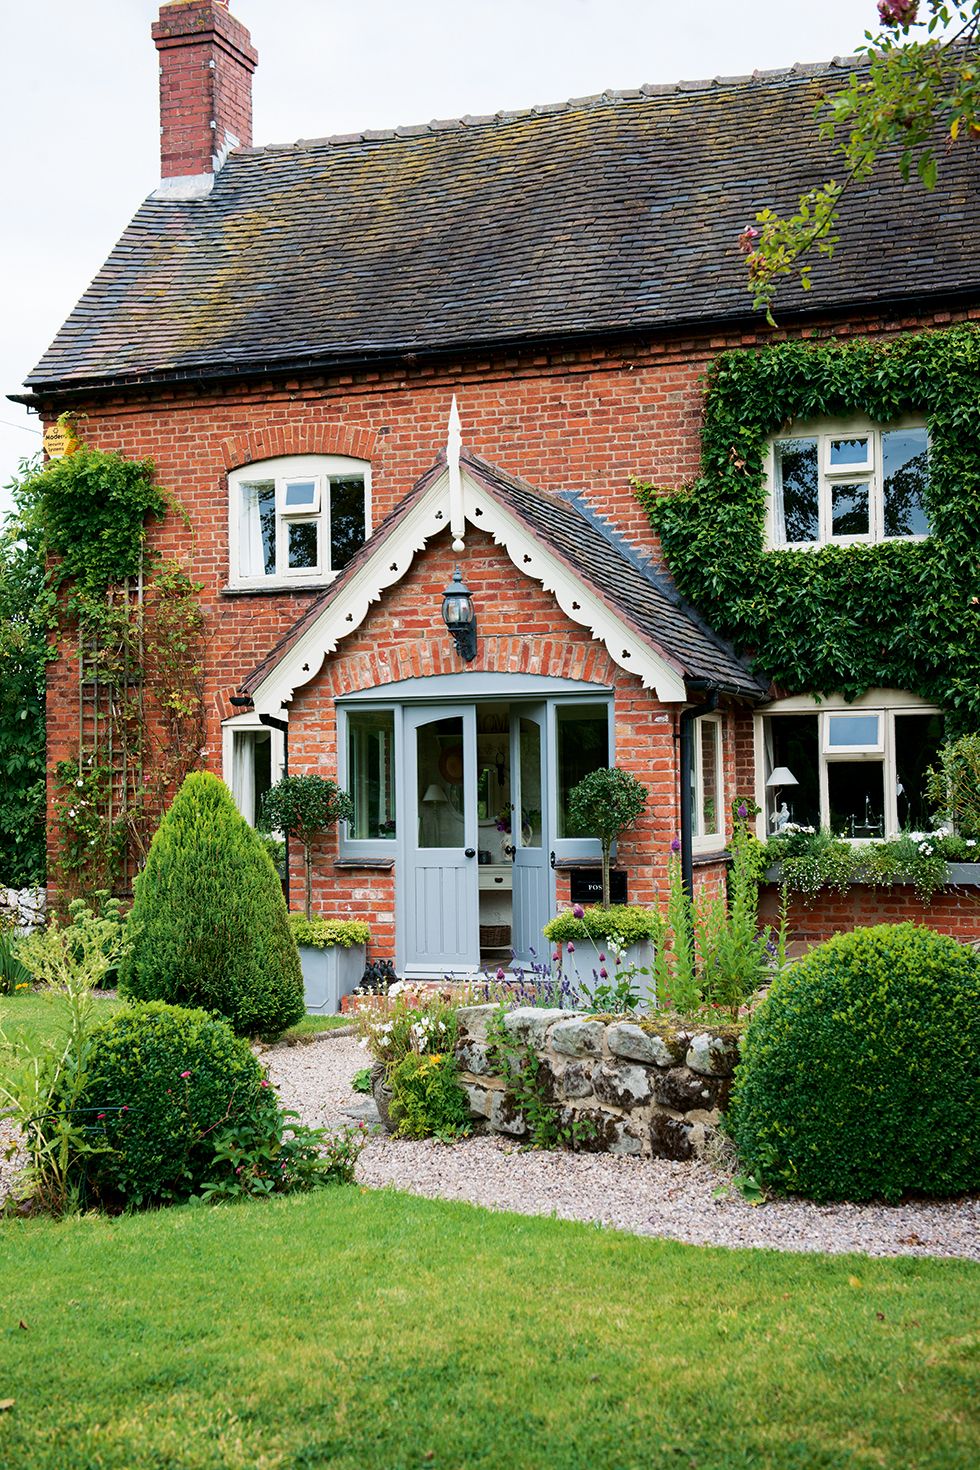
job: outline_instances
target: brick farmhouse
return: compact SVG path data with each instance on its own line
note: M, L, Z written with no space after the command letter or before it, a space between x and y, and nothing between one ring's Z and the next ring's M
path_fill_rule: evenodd
M254 822L262 791L283 769L336 776L354 797L357 816L315 854L315 910L370 920L373 953L418 976L465 972L541 946L541 923L593 881L599 847L568 822L567 793L589 769L617 763L649 789L648 814L618 842L615 880L630 902L658 903L675 837L694 887L722 887L733 798L758 800L760 836L787 820L830 825L859 841L921 824L921 776L942 737L942 714L913 690L871 689L851 705L774 685L678 596L634 482L678 489L699 473L703 370L723 351L755 352L792 337L890 340L980 316L977 159L967 150L950 158L933 193L903 182L889 162L845 200L841 245L805 295L787 286L775 330L750 309L737 235L765 203L789 204L827 170L812 111L855 61L580 98L560 105L268 147L251 143L251 81L257 51L224 0L172 0L152 29L160 60L162 178L27 382L28 399L46 422L79 412L90 445L152 460L185 511L153 528L154 545L179 558L198 582L208 628L206 757ZM795 425L771 450L772 545L929 534L922 486L902 527L888 529L890 468L926 463L927 422ZM793 910L802 939L884 917L916 916L962 938L980 933L976 889L949 886L923 908L908 889L862 890ZM49 769L78 744L77 685L66 660L49 675ZM446 626L443 595L462 582L475 622Z

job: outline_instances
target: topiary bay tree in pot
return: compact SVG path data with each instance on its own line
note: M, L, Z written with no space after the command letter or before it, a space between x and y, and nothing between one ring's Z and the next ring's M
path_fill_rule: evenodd
M648 798L647 790L635 776L619 767L597 769L587 774L568 794L568 812L572 826L580 835L599 837L602 856L602 907L610 907L610 856L612 845L645 811Z
M297 838L303 847L305 883L305 919L293 914L293 932L298 941L307 1012L332 1015L340 1008L341 997L355 988L364 970L367 927L356 923L345 924L312 917L312 886L313 844L337 822L354 817L353 799L332 780L315 774L285 776L264 795L262 806L263 821L271 829Z

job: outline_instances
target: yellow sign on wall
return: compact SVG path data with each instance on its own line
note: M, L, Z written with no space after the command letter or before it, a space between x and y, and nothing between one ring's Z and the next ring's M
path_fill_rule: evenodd
M50 459L65 457L73 453L79 446L78 441L70 427L59 421L45 429L43 437L43 444L45 452Z

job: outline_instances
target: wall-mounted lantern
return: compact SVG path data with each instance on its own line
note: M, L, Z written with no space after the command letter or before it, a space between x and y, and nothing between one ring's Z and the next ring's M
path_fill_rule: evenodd
M470 591L462 580L460 570L457 566L450 585L445 589L442 606L443 620L454 641L458 652L463 662L468 663L475 659L477 650L477 627L474 607Z

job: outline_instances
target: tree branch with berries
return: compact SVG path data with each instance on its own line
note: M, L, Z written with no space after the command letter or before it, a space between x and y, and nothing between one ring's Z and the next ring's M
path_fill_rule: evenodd
M867 33L858 51L868 62L840 91L822 99L815 113L820 136L833 144L844 165L841 179L831 178L801 195L795 213L784 216L764 208L739 236L754 306L765 311L768 322L774 325L772 309L782 279L796 277L803 290L810 290L813 265L818 257L830 257L839 241L838 226L841 202L851 184L871 177L881 151L897 149L901 176L906 183L915 171L925 189L934 189L938 176L937 133L946 138L946 147L973 145L980 136L980 0L951 4L941 0L878 0L879 31Z

